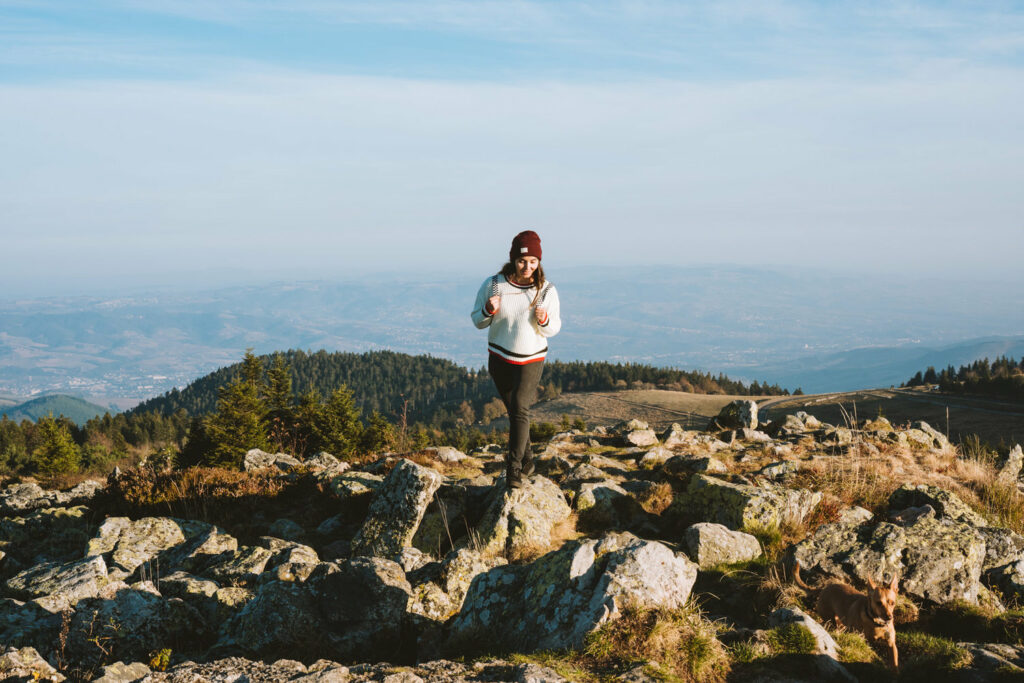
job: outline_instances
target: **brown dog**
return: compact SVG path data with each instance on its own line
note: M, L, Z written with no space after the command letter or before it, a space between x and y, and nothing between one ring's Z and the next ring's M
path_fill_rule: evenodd
M825 622L830 620L847 629L861 632L869 641L883 645L888 652L890 665L898 669L898 661L894 617L898 586L898 578L894 576L890 583L879 586L872 580L868 579L869 589L866 594L845 583L833 582L821 589L816 602L816 612ZM808 592L816 590L801 581L798 562L794 567L794 581Z

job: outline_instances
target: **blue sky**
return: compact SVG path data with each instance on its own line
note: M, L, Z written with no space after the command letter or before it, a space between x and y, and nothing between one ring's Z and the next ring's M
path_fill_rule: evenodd
M442 276L489 271L503 258L512 235L527 226L541 233L549 265L724 262L1017 279L1024 229L1024 3L868 2L392 2L122 0L86 2L0 1L0 229L5 255L0 294L56 293L111 286L345 276L359 271L413 267Z

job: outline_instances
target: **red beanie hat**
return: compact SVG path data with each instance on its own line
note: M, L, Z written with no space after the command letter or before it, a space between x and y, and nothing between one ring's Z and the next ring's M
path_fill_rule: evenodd
M533 256L540 260L542 256L541 242L539 236L533 231L528 230L519 233L513 240L510 252L510 261L514 261L518 258L525 256Z

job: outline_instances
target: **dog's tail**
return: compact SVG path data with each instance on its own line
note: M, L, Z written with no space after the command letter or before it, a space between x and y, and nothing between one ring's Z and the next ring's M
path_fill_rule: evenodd
M800 572L800 565L799 561L794 561L792 573L794 582L796 585L808 592L815 591L815 589L805 583L801 577Z

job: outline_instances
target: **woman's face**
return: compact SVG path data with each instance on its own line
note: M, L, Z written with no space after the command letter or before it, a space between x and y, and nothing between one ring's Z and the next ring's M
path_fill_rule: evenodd
M533 278L534 273L539 265L539 259L532 256L526 256L515 259L516 275L517 279L523 282L527 281Z

